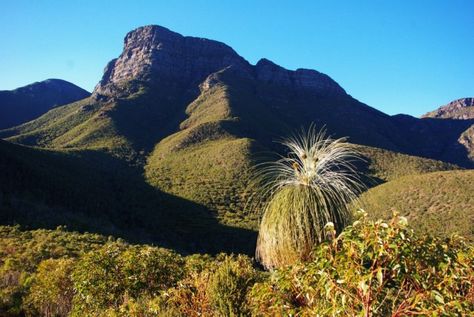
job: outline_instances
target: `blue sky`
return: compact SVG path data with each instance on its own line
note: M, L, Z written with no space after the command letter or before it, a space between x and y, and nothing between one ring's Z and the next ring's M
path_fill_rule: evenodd
M1 2L0 21L0 90L11 89L48 78L62 78L91 91L100 78L106 63L120 54L125 34L136 27L149 24L159 24L182 34L209 38L225 42L253 64L265 57L289 69L312 68L330 75L355 98L389 114L406 113L417 116L457 98L474 96L474 0L348 1L241 1L104 1L75 0L63 1L44 0L40 1L5 0Z

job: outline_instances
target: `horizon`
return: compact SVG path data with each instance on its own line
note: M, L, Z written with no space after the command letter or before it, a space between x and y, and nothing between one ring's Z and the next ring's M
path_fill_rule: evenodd
M328 3L320 2L301 2L296 5L277 3L271 8L263 3L239 5L215 2L197 3L157 3L137 0L134 4L118 1L111 7L104 3L85 1L80 4L51 1L36 3L21 1L4 5L0 24L6 50L0 50L0 90L10 90L50 78L66 80L89 91L99 82L106 64L121 53L125 34L138 27L151 24L160 25L185 36L203 37L225 43L253 65L261 58L266 58L287 69L308 68L327 74L344 88L348 94L372 107L391 115L403 113L418 117L456 99L474 96L474 86L471 82L474 59L470 54L474 49L474 22L470 17L474 2L458 0L447 3L437 1L410 3L378 3L370 0L356 3L340 1Z

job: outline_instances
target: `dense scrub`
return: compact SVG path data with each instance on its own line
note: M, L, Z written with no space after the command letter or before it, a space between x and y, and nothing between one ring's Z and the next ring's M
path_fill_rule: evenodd
M459 238L441 239L418 236L406 226L406 218L396 216L390 222L368 221L365 217L348 227L334 240L321 245L314 250L310 260L270 272L265 272L257 268L252 259L244 255L232 256L221 254L214 257L207 255L182 256L169 250L145 245L139 246L96 235L71 233L60 230L22 231L15 227L0 227L0 283L0 310L3 316L281 316L328 316L339 315L356 316L402 316L417 314L436 316L468 315L474 312L474 249Z
M388 182L405 176L421 174L439 171L452 170L460 169L459 166L441 161L415 156L405 154L373 147L365 146L358 146L360 151L365 159L366 163L365 174L373 180L368 182L369 188L380 182Z
M393 210L399 211L402 215L407 217L410 223L419 234L427 234L444 238L453 233L457 233L474 242L474 197L472 193L474 186L474 170L461 170L457 171L448 171L406 176L375 187L369 190L360 197L366 210L373 210L370 216L374 219L389 219Z

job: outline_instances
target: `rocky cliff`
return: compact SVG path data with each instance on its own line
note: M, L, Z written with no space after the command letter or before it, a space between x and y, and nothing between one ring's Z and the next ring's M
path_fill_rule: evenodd
M104 71L104 76L94 90L94 95L113 95L120 91L122 85L132 80L145 81L152 79L159 83L173 81L176 85L195 86L205 80L209 75L227 68L231 68L242 77L259 81L283 86L290 89L310 91L319 94L345 94L344 90L328 76L313 70L301 69L294 71L285 69L266 59L262 59L254 66L250 64L230 47L223 43L216 41L202 38L183 36L160 26L151 25L138 28L128 33L125 38L123 52L118 58L109 62Z
M424 118L432 117L430 118L459 119L463 120L470 119L474 119L474 98L462 98L453 101L437 109L422 116Z

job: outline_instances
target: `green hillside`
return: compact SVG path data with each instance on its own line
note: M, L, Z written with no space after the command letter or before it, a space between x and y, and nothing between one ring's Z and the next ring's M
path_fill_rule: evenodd
M110 68L91 97L52 110L35 120L0 132L0 137L10 142L30 146L26 147L3 142L0 147L6 154L2 159L6 181L1 184L5 223L18 223L35 227L65 224L79 230L89 230L128 236L134 239L157 242L179 248L219 251L226 248L252 250L259 214L246 208L251 193L252 169L256 163L275 158L270 153L286 154L276 142L311 124L326 128L332 137L348 137L349 142L362 145L361 149L367 161L359 164L369 187L404 176L435 171L455 169L454 165L406 154L451 157L450 147L464 126L432 120L391 117L354 99L328 76L312 70L288 71L264 58L255 65L250 65L230 48L212 41L203 49L203 41L192 37L183 42L180 35L156 26L149 26L132 32L120 58L108 66L118 68L117 79ZM146 51L155 67L150 70L141 55L134 56L135 47L148 47L148 40L157 45L167 43L162 50ZM141 70L136 76L121 78L120 71L129 67ZM227 236L215 246L208 237L210 231L217 236ZM179 51L168 42L186 46ZM183 74L174 72L174 66L187 71ZM202 58L202 62L195 62L197 57Z
M162 192L146 184L139 169L132 168L120 160L99 151L57 151L28 148L0 141L0 220L4 224L18 224L31 228L54 228L60 225L66 225L69 229L94 232L126 238L131 241L157 243L184 252L198 251L215 253L224 250L251 253L255 232L247 230L221 225L206 206ZM219 244L212 237L219 238Z
M186 227L192 222L180 216L184 211L174 214L173 203L182 200L190 210L201 215L201 220L184 231L203 230L209 222L218 222L226 225L256 229L258 215L245 208L252 190L249 186L251 179L251 169L255 162L272 159L268 151L281 151L276 141L295 131L289 127L308 124L310 116L304 105L315 101L318 120L324 120L333 131L338 131L337 115L347 110L344 99L329 105L329 100L319 97L303 96L295 100L297 112L286 103L258 98L250 88L256 83L236 76L232 71L223 71L211 76L213 84L201 89L199 96L189 103L183 100L168 100L163 96L171 90L153 90L149 84L130 82L125 87L130 93L127 97L102 101L92 98L54 109L36 120L0 133L10 141L47 148L55 151L27 150L22 147L16 147L22 154L16 157L33 158L28 164L43 160L46 169L33 165L33 173L43 173L37 179L52 177L52 185L35 187L46 188L47 195L57 205L51 213L52 224L62 224L61 215L70 214L70 207L77 213L96 214L122 223L135 222L148 226L158 221L147 221L149 214L168 214L167 221L176 221ZM449 164L370 147L362 146L362 151L368 162L361 164L361 171L370 177L369 186L406 175L456 168ZM259 87L268 95L279 92L270 86ZM77 228L110 227L85 223ZM67 193L77 193L64 200L63 188L68 188ZM58 173L62 179L72 180L63 185L64 181L54 181ZM374 137L372 143L383 142L381 137ZM356 127L347 133L352 133L357 141ZM159 240L172 240L161 233ZM17 185L13 184L5 192L11 191ZM106 173L108 178L95 176ZM53 163L48 163L49 157L54 157ZM42 205L35 200L30 205ZM77 223L72 218L66 223ZM96 197L103 202L95 204ZM89 194L92 198L84 200ZM109 183L103 183L110 177ZM331 106L332 112L326 111Z
M446 237L453 233L457 233L474 241L474 197L472 193L474 186L474 171L469 170L451 171L406 176L375 187L363 194L361 199L364 207L371 217L375 219L382 218L389 218L394 210L407 217L409 222L416 231L442 237Z
M363 146L359 146L359 150L364 158L365 162L360 165L363 165L362 169L366 175L373 179L369 182L369 186L371 187L379 183L393 180L404 176L428 173L431 172L460 169L460 167L453 164L448 163L431 159L414 156L404 154L373 147Z

